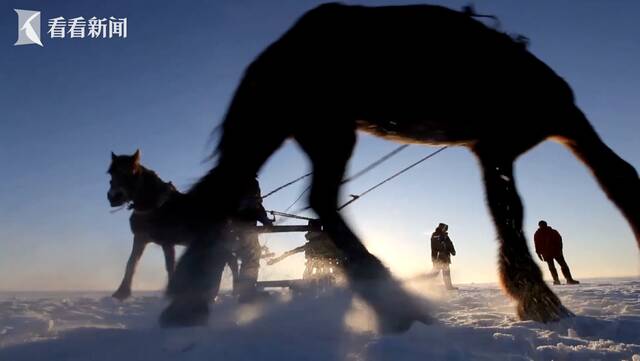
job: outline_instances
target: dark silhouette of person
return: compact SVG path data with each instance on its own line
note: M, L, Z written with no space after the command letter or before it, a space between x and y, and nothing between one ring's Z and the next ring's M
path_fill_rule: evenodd
M310 230L305 235L306 240L308 241L305 245L305 257L306 261L303 275L303 279L318 278L325 276L335 276L341 273L340 269L344 262L344 254L333 242L326 232L322 231L322 226L319 220L310 220L309 223Z
M270 226L274 223L268 217L266 211L262 204L262 198L258 181L255 177L251 182L241 201L237 211L232 220L232 230L235 234L235 243L233 250L238 258L241 262L237 284L237 293L239 302L250 302L258 296L256 285L259 273L259 263L262 253L262 249L259 243L259 234L255 228L258 222L266 226Z
M431 236L431 258L433 265L432 271L427 275L430 277L436 277L442 270L443 279L446 289L451 290L458 289L452 285L450 270L451 256L456 256L456 252L452 242L448 235L448 224L440 223Z
M305 235L307 242L303 245L286 252L280 256L272 259L267 262L268 265L273 265L292 255L299 253L304 252L306 261L302 279L320 278L325 276L342 277L342 268L346 259L344 253L336 246L327 233L322 230L322 225L319 220L312 220L308 222L309 230Z
M564 258L562 250L562 238L558 231L549 226L546 221L542 220L538 223L539 228L534 235L535 250L540 260L545 261L548 265L549 270L553 278L553 283L557 285L561 284L555 267L554 260L557 261L560 267L567 284L579 284L579 281L573 280L569 267Z

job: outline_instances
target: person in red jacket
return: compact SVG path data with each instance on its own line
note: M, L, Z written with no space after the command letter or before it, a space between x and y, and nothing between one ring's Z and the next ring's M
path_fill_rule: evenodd
M566 280L566 284L579 284L579 282L573 279L568 266L564 258L562 250L562 238L558 231L549 226L545 221L541 220L538 224L539 228L535 233L534 237L535 249L539 258L547 263L555 285L561 284L559 280L557 271L554 264L554 260L557 261Z

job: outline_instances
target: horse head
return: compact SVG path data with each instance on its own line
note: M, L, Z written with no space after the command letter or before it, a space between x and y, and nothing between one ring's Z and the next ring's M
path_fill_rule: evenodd
M137 149L133 155L117 155L111 152L111 163L107 172L110 176L110 187L107 194L107 197L112 207L117 207L129 202L133 201L133 197L137 186L139 177L141 173L140 156L140 151Z

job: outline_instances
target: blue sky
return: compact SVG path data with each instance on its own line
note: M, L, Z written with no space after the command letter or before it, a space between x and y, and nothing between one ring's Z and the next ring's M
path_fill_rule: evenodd
M132 242L125 210L111 215L106 196L108 181L106 173L110 151L128 154L140 147L143 163L184 191L212 165L202 162L214 146L208 140L209 132L219 123L245 66L266 46L286 30L299 15L319 2L311 1L190 1L186 2L8 1L0 5L0 160L3 169L0 187L0 290L91 289L115 289L120 279ZM477 12L499 15L504 31L523 34L531 39L530 50L572 84L579 105L609 146L638 169L640 165L638 146L640 102L640 27L636 26L640 3L630 0L612 3L603 1L516 1L475 1ZM344 212L372 251L382 257L396 274L406 276L430 269L428 236L438 222L447 222L458 253L452 265L454 282L496 281L496 236L486 209L479 171L474 157L463 148L447 150L355 203ZM586 169L564 147L548 141L522 157L516 165L516 178L526 209L526 233L531 237L541 217L560 231L565 239L565 254L576 278L639 275L638 247L626 222L600 190ZM15 46L17 18L13 8L42 11L44 33L46 19L56 17L128 17L128 39L44 39L45 46ZM308 171L308 163L296 145L288 142L264 167L260 175L263 193ZM390 161L346 187L344 194L357 193L434 149L412 146ZM154 289L164 286L165 274L159 247L149 246L140 266L133 288ZM361 135L349 169L356 171L394 148L395 144ZM261 270L263 278L300 277L304 258L300 256ZM306 185L300 183L265 200L266 209L284 210ZM269 247L278 253L303 243L303 234L263 236ZM459 10L468 1L435 1ZM365 1L361 4L386 4L391 2Z

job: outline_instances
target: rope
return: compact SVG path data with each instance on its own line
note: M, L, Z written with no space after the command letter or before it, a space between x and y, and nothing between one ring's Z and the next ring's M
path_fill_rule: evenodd
M353 175L343 180L341 183L342 184L352 181L370 171L382 163L395 155L409 146L409 144L405 144L399 146L390 152L386 154L377 160ZM311 186L309 185L300 194L284 211L287 212L304 196ZM287 186L296 182L312 174L311 172L285 185ZM267 196L273 193L275 191L271 191ZM278 190L284 188L284 186L277 189ZM262 197L265 198L266 196Z
M266 198L275 193L309 176L313 174L310 172L293 180L279 187L278 187L271 191L266 194L267 195L262 196L262 199Z
M436 155L448 147L444 146L434 152L433 152L419 160L413 163L380 182L366 190L358 195L351 195L352 199L348 201L338 208L338 212L344 208L362 197L377 188L407 171L421 163L427 160Z
M361 176L374 168L393 156L403 150L407 148L410 144L401 145L371 164L355 174L343 180L341 184L344 184L353 180Z
M285 212L288 212L303 196L311 187L311 185L308 185L300 194L285 210Z

